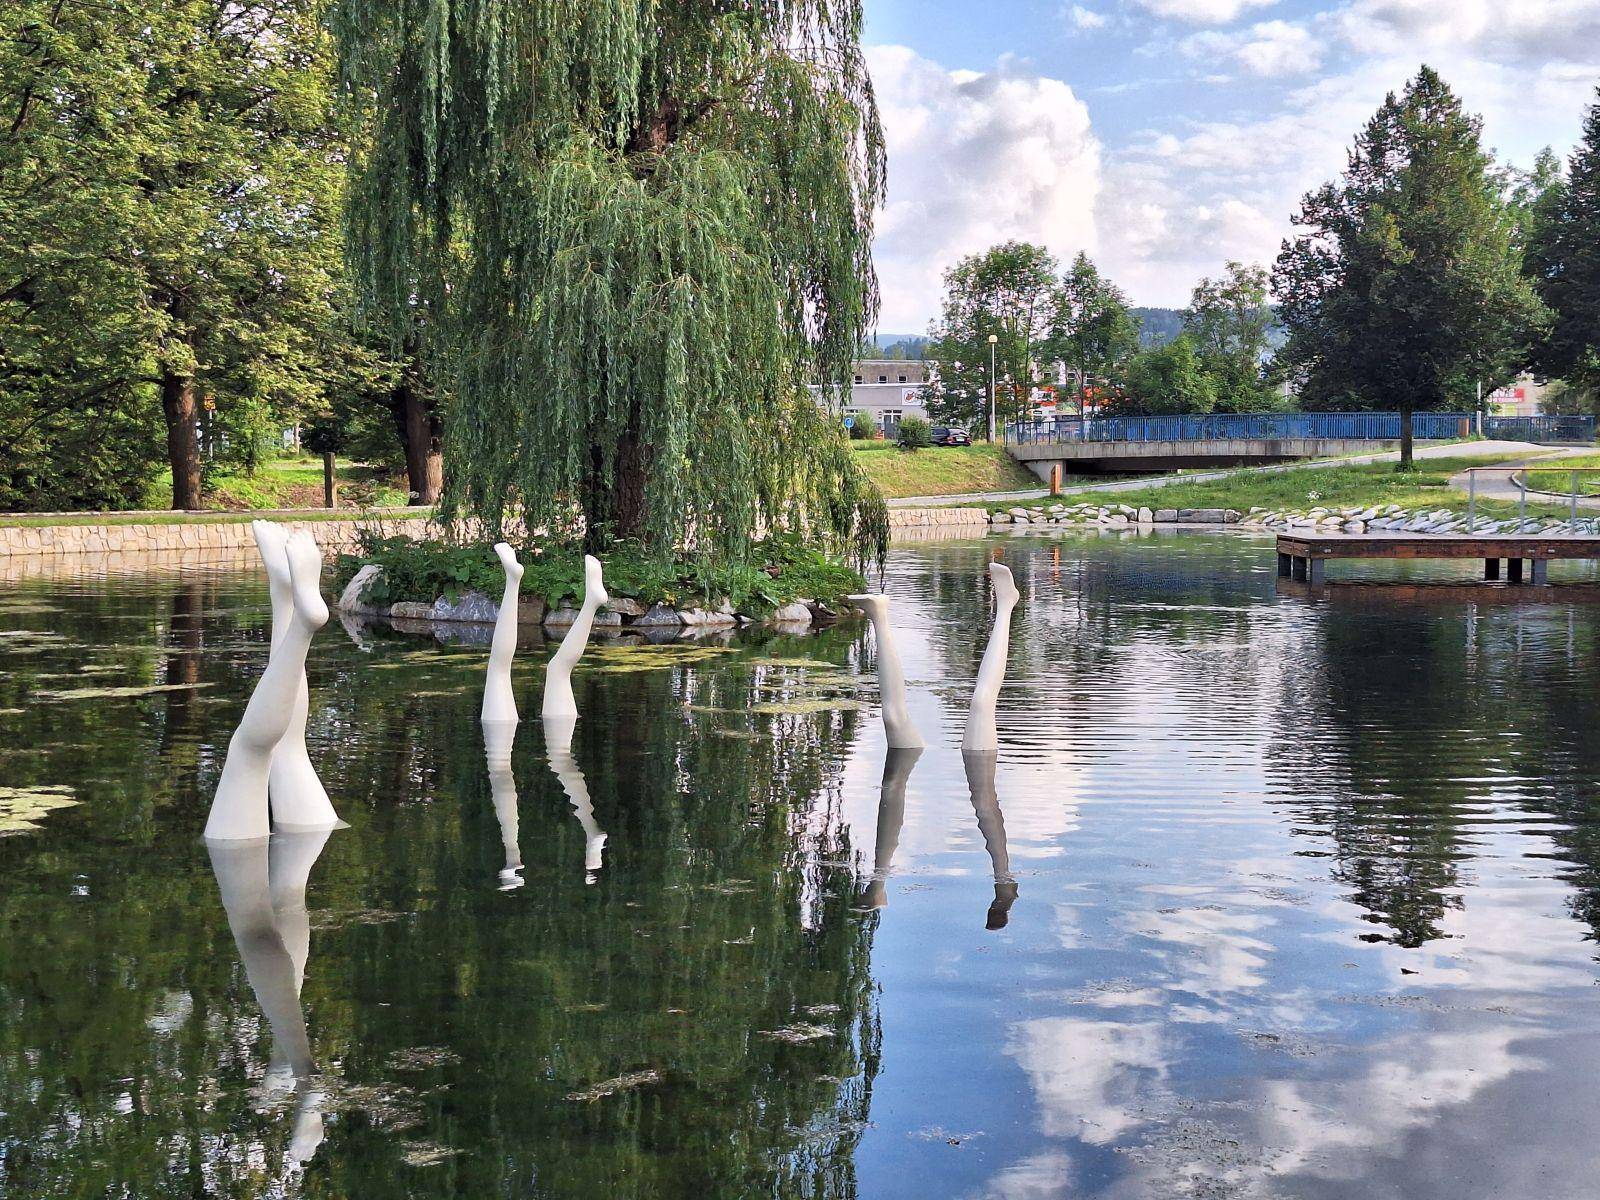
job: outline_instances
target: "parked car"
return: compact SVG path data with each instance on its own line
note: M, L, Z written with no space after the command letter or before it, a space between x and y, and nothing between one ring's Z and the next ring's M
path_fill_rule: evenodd
M972 444L971 437L967 430L959 427L934 426L932 430L932 440L935 446L960 446Z

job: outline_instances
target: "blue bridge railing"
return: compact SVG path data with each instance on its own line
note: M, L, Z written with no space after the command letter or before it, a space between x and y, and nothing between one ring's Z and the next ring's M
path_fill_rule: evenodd
M1088 418L1064 417L1007 424L1007 436L1013 443L1190 441L1236 439L1314 439L1397 440L1400 436L1400 414L1391 412L1307 412L1299 413L1250 413ZM1484 422L1484 436L1516 438L1521 440L1586 442L1594 440L1596 423L1594 416L1578 417L1489 417ZM1413 415L1413 436L1419 440L1445 440L1472 437L1475 418L1465 413L1418 412Z

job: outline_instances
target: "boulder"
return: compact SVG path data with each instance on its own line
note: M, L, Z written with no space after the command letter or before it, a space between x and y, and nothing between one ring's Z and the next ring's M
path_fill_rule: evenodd
M1154 510L1153 517L1154 521L1160 523L1175 522L1178 518L1178 510L1170 508L1163 508Z
M1142 524L1152 523L1155 519L1152 510L1147 507L1141 507L1137 513L1137 521Z
M542 625L548 607L543 597L521 596L518 603L518 624Z
M1000 524L1011 523L1013 519L1009 513L1005 512L992 512L989 517L990 524Z
M373 613L379 610L365 603L365 594L371 584L382 576L382 566L370 563L361 567L352 578L340 595L337 605L339 611L350 613Z
M636 599L625 597L612 597L607 603L605 608L626 618L638 618L646 614L648 606Z
M647 627L675 627L683 624L679 614L669 606L662 604L656 604L651 606L640 616L633 621L633 625Z
M432 606L430 615L432 620L483 623L493 624L498 616L499 604L480 592L472 591L463 594L453 603L445 596L438 597Z
M1238 523L1241 519L1242 515L1238 510L1230 509L1226 509L1223 513L1223 519L1225 523Z
M548 612L543 623L547 628L569 628L575 621L578 614L578 609L568 606L564 606Z
M391 606L387 615L392 619L411 620L432 620L433 605L429 603L409 601L402 601Z
M812 621L812 614L810 608L799 600L773 610L767 619L767 624L802 624L809 625Z

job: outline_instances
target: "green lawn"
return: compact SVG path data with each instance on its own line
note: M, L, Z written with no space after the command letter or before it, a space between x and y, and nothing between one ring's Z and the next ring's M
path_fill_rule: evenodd
M1448 487L1449 476L1466 468L1502 461L1504 456L1467 456L1420 460L1414 472L1397 472L1393 463L1352 464L1269 473L1249 472L1210 482L1181 483L1117 493L1088 493L1067 499L1126 504L1133 507L1168 508L1232 508L1246 513L1251 507L1298 512L1319 505L1327 508L1396 504L1406 508L1466 508L1467 497ZM1516 503L1479 500L1478 509L1487 515L1515 515ZM1562 505L1529 503L1529 513L1563 515ZM1023 502L1030 507L1062 502L1045 500ZM992 503L990 509L1009 508L1012 504Z
M860 463L867 474L887 498L914 496L941 496L990 491L1018 490L1040 486L1039 481L998 446L931 447L915 451L903 451L890 442L854 442L853 446L861 452Z
M323 501L323 470L321 457L308 454L270 458L255 474L231 473L214 476L206 495L207 509L234 510L289 508L321 508ZM341 507L404 506L407 500L406 490L370 467L344 460L335 461ZM152 510L168 506L171 499L171 475L164 470L152 480L143 506Z
M1579 495L1600 495L1600 454L1589 454L1564 458L1554 461L1548 469L1531 469L1527 472L1529 487L1543 490L1570 494L1571 482L1571 471L1576 468L1588 470L1578 476Z

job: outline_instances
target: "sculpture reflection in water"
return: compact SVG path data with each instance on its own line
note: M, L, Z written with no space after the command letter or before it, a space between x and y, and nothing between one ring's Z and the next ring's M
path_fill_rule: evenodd
M504 865L498 873L499 890L507 891L522 887L524 882L520 873L523 869L519 841L518 797L512 766L512 751L518 726L517 721L493 721L485 719L482 723L487 766L493 804L500 830L504 852Z
M300 995L309 951L310 921L305 899L308 878L330 835L330 830L274 834L269 840L208 842L208 850L226 915L252 989L273 1033L273 1051L265 1082L265 1090L274 1096L293 1089L296 1099L288 1157L297 1166L312 1158L323 1138L323 1093L312 1054Z
M905 817L906 791L909 776L924 751L919 748L898 748L891 746L886 756L880 792L874 850L874 865L861 903L868 909L880 909L887 906L886 880L891 872Z
M993 587L996 611L990 638L980 665L962 743L962 752L985 752L997 750L996 701L1005 676L1009 649L1009 630L1011 617L1019 595L1009 568L997 562L991 562L988 569Z
M890 597L880 594L857 594L845 598L869 619L873 627L876 643L876 668L879 682L880 704L888 746L892 748L921 749L926 745L910 717L907 709L905 679L889 617Z
M964 752L962 756L971 800L991 863L994 883L994 897L987 914L986 928L992 930L1004 929L1008 922L1010 909L1017 899L1018 887L1011 873L1004 816L998 801L995 781L997 756L994 752Z
M244 840L265 838L271 831L274 816L284 830L332 829L338 822L328 798L305 753L304 734L308 696L303 666L312 636L327 622L328 609L320 593L321 553L308 531L289 532L263 521L253 525L273 595L273 636L267 664L230 743L205 830L207 840ZM282 748L284 769L278 770L277 754Z
M585 882L591 884L597 882L597 873L602 867L607 834L598 826L585 777L572 752L572 742L577 720L546 716L543 723L547 757L550 766L574 809L585 835Z

